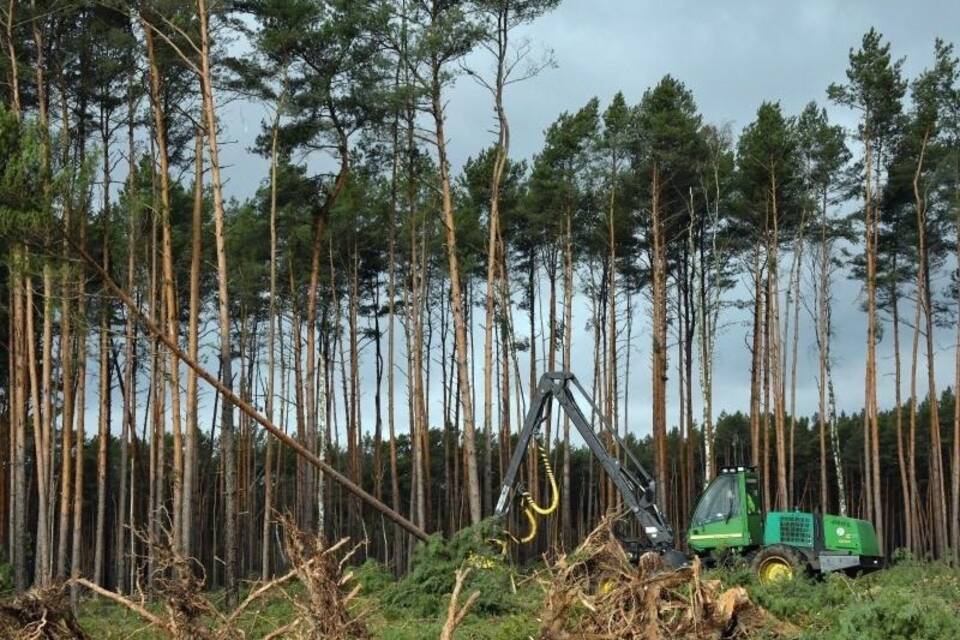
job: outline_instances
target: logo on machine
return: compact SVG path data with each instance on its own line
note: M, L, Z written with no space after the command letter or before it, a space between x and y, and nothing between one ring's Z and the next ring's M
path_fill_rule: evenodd
M845 528L841 526L836 528L836 532L837 536L841 537L845 536L846 532Z

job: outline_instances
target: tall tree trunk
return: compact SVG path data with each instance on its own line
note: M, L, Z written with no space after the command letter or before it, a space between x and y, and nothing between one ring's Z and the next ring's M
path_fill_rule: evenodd
M619 164L617 155L615 150L612 155L609 195L607 205L608 265L608 298L607 303L609 316L608 323L607 349L608 353L606 376L606 417L615 434L618 430L617 353L617 290L616 215L616 186L619 170ZM620 497L618 492L614 491L616 508L619 508ZM614 439L611 455L619 456Z
M54 498L52 482L53 444L53 400L52 363L53 271L49 263L45 261L43 271L44 308L42 344L42 425L39 439L35 436L35 455L37 462L38 514L35 553L37 557L35 583L46 586L52 576L52 564L50 556L50 544L51 534L48 514Z
M9 62L10 70L9 84L11 97L11 109L17 120L20 120L22 111L18 73L18 65L16 47L16 41L14 32L16 0L9 0L7 9L5 22L7 53Z
M59 579L65 579L68 553L68 537L70 520L71 490L73 477L72 464L74 405L74 391L73 382L74 376L71 300L74 294L69 270L64 270L61 282L62 301L61 306L61 325L60 344L63 402L61 426L61 489L59 509L59 524L55 576ZM64 213L64 227L67 233L71 233L69 206ZM65 243L64 252L69 250Z
M13 504L11 545L13 550L14 584L17 591L25 591L28 585L26 545L27 537L26 431L27 379L27 363L26 342L24 326L27 313L24 304L24 288L22 271L25 267L25 256L21 249L14 248L13 253L12 293L13 320L12 324L14 345L14 376L12 405L14 414L12 418L12 452L13 470L12 474Z
M277 174L279 126L283 101L282 97L278 103L272 130L271 147L270 188L270 295L268 320L269 324L267 348L268 355L266 405L267 418L272 422L274 414L275 390L275 340L279 322L276 306L277 284ZM272 480L273 449L271 439L265 439L264 485L264 511L261 536L261 581L267 581L271 574L271 526L273 515L274 486Z
M793 264L791 270L791 283L793 310L793 329L790 360L790 394L788 455L789 461L787 507L794 507L797 502L795 498L796 484L795 470L796 462L796 451L795 447L797 418L796 399L798 359L800 306L800 272L804 247L804 238L806 215L806 210L801 214L800 227L796 238Z
M391 166L389 225L388 240L388 339L387 375L389 459L391 482L391 506L395 511L400 512L400 494L398 468L396 434L395 362L396 336L396 247L398 196L398 179L400 159L399 128L400 113L399 107L394 115L393 128L393 156ZM393 557L398 560L402 550L402 535L399 528L394 527ZM399 86L400 76L400 68L398 64L395 84ZM399 562L394 566L399 567Z
M771 492L770 464L770 419L771 361L770 357L771 343L771 332L778 330L772 326L771 317L772 308L771 293L771 281L768 271L764 293L763 335L761 365L762 388L762 414L760 422L761 434L761 480L763 507L764 512L770 511L772 507Z
M228 282L229 275L225 250L224 220L225 213L217 136L218 131L210 66L208 17L206 0L197 0L200 29L201 53L201 83L204 118L206 126L214 202L214 215L218 281L221 380L228 389L232 389L232 357L231 353ZM233 405L225 395L223 402L221 420L221 453L225 476L224 573L228 607L236 602L236 489L233 423Z
M466 314L464 306L454 213L446 145L444 112L441 91L441 63L435 59L432 66L431 109L434 121L438 156L438 174L441 190L441 202L452 300L451 307L453 316L457 357L458 383L463 414L464 451L467 491L471 522L476 525L482 518L480 486L477 464L473 403L469 371Z
M161 95L162 77L155 51L152 28L144 27L144 33L150 72L150 100L153 117L153 128L159 164L161 212L163 305L165 312L163 322L169 339L176 344L179 340L179 316L175 291L171 231L171 214L169 159L166 127ZM173 549L177 552L182 551L183 454L180 403L179 362L172 354L165 354L165 358L169 377L171 412L172 442L172 541Z
M760 418L761 404L760 400L762 367L761 362L763 339L763 292L762 288L763 279L760 256L760 244L756 241L753 253L753 291L754 295L753 308L751 356L750 418L751 448L751 464L757 468L761 463L760 438Z
M954 410L953 443L951 471L951 546L954 552L953 557L954 564L960 563L960 323L957 323L954 351L955 366L954 377ZM956 258L960 263L960 206L957 206L956 235L956 241L955 254Z
M117 523L115 539L115 579L117 591L123 592L127 573L126 541L128 477L130 446L135 437L136 421L136 384L135 379L136 327L128 311L125 323L124 356L124 369L122 379L123 401L123 420L120 446L119 493L117 503ZM126 290L133 296L134 290L137 237L136 230L138 225L137 214L138 203L135 189L137 168L134 140L135 118L135 106L133 72L128 76L127 107L128 176L127 183L132 196L127 215L127 237Z
M879 431L877 411L876 370L876 317L876 250L878 233L872 181L873 153L872 143L868 141L866 147L865 165L866 169L865 194L867 282L867 307L868 317L866 381L865 423L869 430L869 435L865 439L870 449L867 459L868 476L871 484L868 514L872 513L872 518L877 534L879 548L883 553L883 513L881 495L881 482L879 464Z
M38 503L43 510L38 513L45 519L46 507L46 500L45 496L47 475L43 450L40 387L35 344L33 284L32 277L28 274L24 279L26 323L26 355L29 384L29 405L32 409L32 429L34 437L36 459L35 468L37 477ZM48 577L45 571L41 573L46 567L45 561L41 559L41 555L35 548L35 565L36 569L35 584L42 587L48 585ZM47 542L45 537L41 540L41 528L38 521L37 535L37 547ZM24 410L28 404L25 397L22 406Z
M910 507L918 522L922 520L919 486L916 471L916 440L918 407L917 376L919 353L920 330L922 314L922 304L918 293L918 297L915 303L911 352L909 429L908 440L908 479L910 483ZM919 550L923 548L922 532L919 527L916 533L920 534L914 542Z
M181 545L185 557L194 557L196 536L194 529L197 488L199 432L198 416L198 378L194 368L187 368L187 407L183 473L183 496L181 522L182 526ZM199 346L200 286L202 249L203 223L203 130L198 126L195 135L194 160L194 195L191 224L191 254L189 291L188 342L188 356L197 361Z
M564 337L562 357L564 370L569 372L572 367L572 318L574 290L572 220L568 214L565 219L563 259L564 259L563 283L564 289ZM562 523L564 545L570 543L573 539L572 525L573 521L573 516L570 497L572 482L572 463L570 441L570 421L565 412L563 431L563 446L562 495L564 497L563 512L565 519ZM531 397L536 386L531 386L530 391ZM531 334L531 346L535 343ZM531 297L531 310L533 306L533 301Z
M939 398L937 392L935 372L935 350L933 342L933 310L930 283L928 252L926 233L927 219L926 201L920 185L929 133L924 134L913 182L913 189L915 197L918 246L918 270L917 274L918 300L924 311L924 320L928 386L929 422L931 453L930 486L933 522L933 528L937 557L945 558L949 543L941 435L939 420Z
M770 194L770 207L773 235L769 251L770 266L768 270L769 296L768 300L770 322L769 337L770 341L768 353L770 359L768 367L772 374L777 468L777 504L781 510L788 510L789 491L787 480L788 466L785 427L783 368L783 360L780 329L779 292L779 249L780 245L777 185L775 174L771 171Z
M76 581L82 574L81 562L83 513L84 452L85 440L87 346L85 277L80 276L78 280L78 296L77 309L80 326L77 337L78 349L78 372L76 415L76 434L72 515L71 582L70 598L72 607L76 608L79 593ZM85 246L86 230L85 212L79 221L80 227L79 233L81 246Z
M653 431L655 454L655 474L659 504L665 505L670 492L667 482L668 474L666 411L667 349L667 334L666 251L661 208L661 184L660 167L655 162L651 177L651 219L652 253L651 257L653 321L652 372Z
M491 460L493 399L493 338L495 301L494 292L498 261L497 257L500 217L500 189L509 151L509 125L503 103L503 95L507 71L508 22L509 4L505 5L497 14L496 63L496 77L493 90L495 110L498 124L498 140L495 147L492 173L490 183L490 206L488 228L486 287L485 295L483 395L484 409L484 428L487 461ZM488 481L492 471L489 461L484 476ZM491 495L489 490L484 493L489 503ZM506 309L501 309L501 313L506 313Z
M720 281L720 254L717 247L717 232L719 223L720 193L719 170L715 161L713 168L714 190L714 208L711 212L708 204L710 200L706 186L704 185L705 209L712 217L709 223L711 237L710 258L708 262L706 250L706 215L699 219L699 280L697 305L700 311L699 326L699 372L702 400L702 422L704 465L704 484L709 483L714 478L713 378L716 329L720 308L720 294L722 287ZM695 209L691 209L695 217Z
M820 216L819 242L816 248L814 274L816 285L815 289L816 337L818 352L818 407L819 435L820 507L822 513L830 512L830 496L828 476L827 437L829 423L827 399L828 342L830 338L828 326L828 310L830 303L831 243L827 230L828 225L827 214L827 190L823 189Z
M896 283L891 288L891 309L893 334L895 397L895 414L898 466L901 492L903 503L903 526L905 533L905 547L914 552L915 512L911 505L910 494L910 485L908 479L903 437L903 415L901 382L902 378L902 369L900 329L899 298Z
M106 496L109 481L108 466L108 455L110 439L111 379L110 371L108 310L104 307L101 311L99 350L99 397L97 477L97 498L94 566L94 582L100 586L105 586L105 578L104 574L106 546ZM105 253L104 260L106 270L108 261Z
M101 301L98 355L99 359L98 449L97 458L97 495L94 564L93 580L97 585L104 586L104 567L106 548L106 499L108 479L108 458L110 435L110 371L109 309L105 299ZM110 137L106 115L102 113L101 131L103 132L103 175L104 179L102 211L103 267L105 271L109 271L109 240L108 231L110 223L110 183L111 167L109 149Z

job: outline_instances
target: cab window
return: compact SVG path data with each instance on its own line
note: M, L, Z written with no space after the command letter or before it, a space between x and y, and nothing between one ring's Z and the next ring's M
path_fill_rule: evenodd
M730 519L740 515L740 506L738 496L738 475L720 475L713 481L701 499L692 518L692 525L696 526Z
M748 515L758 514L761 512L760 505L760 496L758 479L755 475L753 476L748 475L745 479L747 504L747 511Z

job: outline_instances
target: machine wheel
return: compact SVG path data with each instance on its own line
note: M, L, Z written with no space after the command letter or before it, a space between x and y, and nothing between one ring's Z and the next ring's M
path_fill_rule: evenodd
M802 556L794 549L785 545L771 545L757 551L751 562L751 568L757 576L761 584L768 585L793 579L806 570L806 563Z

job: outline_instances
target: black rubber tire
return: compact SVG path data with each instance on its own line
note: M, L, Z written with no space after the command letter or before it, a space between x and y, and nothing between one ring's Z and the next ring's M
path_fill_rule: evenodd
M808 572L809 567L805 557L800 552L789 546L777 544L761 548L756 552L751 561L751 570L757 577L759 581L763 582L761 575L761 569L766 562L773 560L780 559L791 567L794 579L799 576Z

